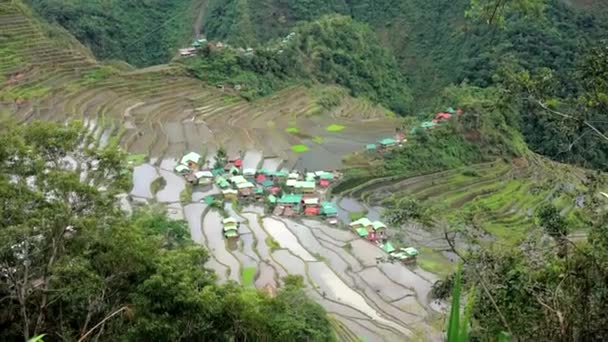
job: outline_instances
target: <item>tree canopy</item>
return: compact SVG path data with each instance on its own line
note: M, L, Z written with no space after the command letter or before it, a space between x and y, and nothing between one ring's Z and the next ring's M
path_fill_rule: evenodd
M0 131L0 276L0 340L26 339L44 333L47 340L76 340L80 338L99 338L103 340L159 340L163 341L194 340L220 341L263 340L331 341L333 337L326 314L321 307L307 298L301 288L289 282L274 298L252 289L245 289L236 284L217 285L215 275L204 267L208 257L205 249L192 243L185 221L170 221L164 213L152 210L137 210L132 217L126 216L117 204L116 195L129 188L130 175L122 152L113 146L100 150L82 150L82 143L87 136L77 123L66 125L34 122L24 126L12 126Z

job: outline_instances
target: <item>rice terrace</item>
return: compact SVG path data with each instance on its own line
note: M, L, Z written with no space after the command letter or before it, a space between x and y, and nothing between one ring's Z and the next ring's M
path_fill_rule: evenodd
M333 55L324 50L324 34L350 31L350 16L322 17L319 23L282 29L267 42L248 45L228 34L224 41L209 38L227 25L222 20L209 25L210 16L225 12L216 1L190 1L194 5L181 9L189 13L186 40L172 47L168 63L138 68L118 59L96 57L90 47L77 40L67 28L45 22L25 1L0 0L0 125L28 126L41 120L60 124L80 122L86 134L78 149L106 151L117 148L125 153L131 189L115 197L127 218L147 209L184 224L190 239L209 253L204 268L213 272L218 285L232 284L264 293L265 298L275 298L299 278L305 295L324 309L335 341L444 341L450 321L450 295L465 255L498 246L507 250L534 250L536 238L550 246L538 214L548 204L571 228L554 242L585 240L590 232L590 216L605 212L606 206L598 192L607 185L605 174L588 164L549 159L530 146L534 143L494 106L504 93L461 84L447 86L430 106L415 105L425 100L398 78L389 80L391 69L379 77L390 86L377 86L377 79L361 83L358 77L368 74L366 68L346 78L347 66L382 68L362 62L377 54L392 69L411 62L432 63L412 52L390 59L373 48L397 39L388 31L405 29L392 21L374 31L382 39L367 46L366 34L343 35L349 47L362 53L335 70L314 59L324 56L339 64L347 50L337 44ZM254 25L250 20L265 21L255 6L239 1L239 25ZM263 2L282 25L297 25L273 0ZM85 175L97 165L78 164L69 154L60 161L69 169ZM303 53L301 71L288 73L282 59ZM249 27L238 32L263 37L275 27ZM464 284L471 285L471 275L481 274L478 269L465 266ZM217 74L227 63L237 63L226 69L233 81L223 81ZM424 86L443 82L438 75L430 75ZM268 63L243 62L254 56L268 59ZM416 72L406 82L414 82L425 76ZM265 73L253 74L248 68L264 68ZM352 17L363 17L354 7ZM308 80L303 73L316 75Z

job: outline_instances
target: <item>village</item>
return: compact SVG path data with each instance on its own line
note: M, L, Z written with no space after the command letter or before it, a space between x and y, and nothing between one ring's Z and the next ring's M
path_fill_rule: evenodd
M220 190L219 194L206 196L200 201L210 205L217 203L234 203L240 206L255 204L261 205L267 213L277 217L296 218L303 217L320 219L333 226L340 226L350 230L361 238L379 247L389 255L389 260L396 260L406 264L415 264L419 251L413 246L395 248L391 242L386 224L378 220L371 220L363 216L344 225L338 218L338 210L331 201L329 189L340 181L342 175L338 170L327 171L267 170L263 168L258 169L245 167L241 156L227 157L225 151L220 151L215 157L213 166L208 160L205 164L201 155L195 152L190 152L182 156L174 170L192 185L216 185ZM407 141L406 135L398 130L394 137L382 138L375 143L364 146L367 152L385 152L404 145ZM463 115L461 108L456 110L450 107L444 112L438 112L432 120L423 122L418 126L411 129L410 134L415 134L418 129L429 130L450 120L453 115ZM222 221L224 238L232 242L239 239L238 220L226 214Z
M175 169L176 173L184 177L192 185L217 185L221 190L220 195L208 195L200 201L209 204L223 202L236 203L240 206L255 203L264 205L265 210L274 216L291 218L304 217L321 219L332 225L339 225L338 210L328 197L328 189L343 176L338 171L292 172L243 168L243 162L240 157L228 158L220 155L216 156L216 165L212 168L202 167L202 156L193 151L184 155ZM380 221L373 221L363 217L348 224L348 228L360 237L382 249L389 254L389 258L408 264L415 263L418 252L414 247L395 249L389 240L386 225ZM238 220L226 214L222 221L224 238L228 240L238 239Z

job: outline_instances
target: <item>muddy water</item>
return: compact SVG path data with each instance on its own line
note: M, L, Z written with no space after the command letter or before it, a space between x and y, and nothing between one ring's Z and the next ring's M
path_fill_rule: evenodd
M252 232L246 224L241 224L240 228L239 226L240 239L242 243L242 252L249 257L259 262L259 257L255 251L254 248L255 243L255 239Z
M156 196L157 200L162 203L171 203L180 201L180 195L182 191L186 188L186 183L184 178L176 174L171 171L160 169L159 172L163 178L166 184L164 188L157 193Z
M353 290L348 286L325 264L321 262L308 262L309 275L312 281L319 286L320 290L324 292L326 297L354 308L362 312L375 321L381 324L396 330L405 335L411 335L410 331L404 327L394 322L383 317L373 308L369 305L361 295Z
M248 205L243 208L243 212L245 212L254 213L260 215L264 215L264 209L262 206L256 205Z
M229 216L235 219L239 222L243 222L246 220L242 217L235 211L231 202L227 202L225 203L224 204L224 209Z
M341 258L339 254L321 245L308 227L289 220L285 220L285 223L290 231L295 235L296 235L301 244L310 252L322 256L330 265L332 269L340 274L344 274L349 267L355 267L358 265L349 265L346 261Z
M306 266L302 259L296 256L289 251L284 249L272 252L272 256L274 260L284 268L291 274L302 275L307 280L306 270Z
M357 272L362 271L363 267L360 262L343 248L341 247L337 247L328 242L324 241L320 241L321 245L339 255L350 267L353 272Z
M130 195L137 197L149 199L152 199L154 196L151 191L150 186L153 181L159 177L158 171L151 165L147 164L143 164L134 168L133 173L133 188Z
M357 336L362 338L366 341L375 342L386 341L383 337L373 332L369 328L370 325L367 321L364 325L354 320L342 318L339 320L350 330ZM395 341L399 340L399 337L395 336L392 338L386 339L388 341Z
M261 151L252 150L248 150L245 154L243 161L243 168L245 169L250 168L254 169L258 169L258 167L263 158L263 155Z
M263 221L264 228L273 239L277 241L280 246L287 249L300 258L305 261L317 261L298 241L295 235L292 234L286 227L284 223L275 219L269 218L264 218Z
M243 213L243 217L248 220L248 225L251 230L254 234L255 238L258 242L256 246L256 249L262 259L266 260L270 259L270 251L268 247L265 242L268 235L260 226L258 222L258 215L251 213Z
M162 159L159 166L160 168L165 170L168 171L173 171L176 166L177 166L178 162L176 159Z
M269 264L265 262L261 262L258 266L258 271L257 278L255 281L255 288L261 289L268 285L275 287L278 285L276 279L276 273L273 267Z
M339 169L343 167L342 159L341 155L337 155L330 152L325 149L320 145L310 140L304 140L303 143L309 147L309 151L299 154L294 168L300 170L321 170L325 169L330 170Z
M350 243L352 247L351 252L364 266L375 266L377 263L377 258L386 258L387 256L381 249L367 241L363 239L359 239Z
M309 227L314 228L315 234L324 235L330 238L328 241L336 243L340 242L344 243L359 239L360 238L350 231L346 230L342 230L337 228L332 227L322 222L311 220L303 219L302 221L305 225Z
M267 158L263 160L262 168L269 171L277 171L279 168L282 162L283 161L279 158Z
M404 312L406 312L421 315L425 315L425 310L416 299L415 295L407 295L404 297L393 302L392 305Z
M198 202L202 200L206 197L212 195L216 195L221 193L220 189L214 183L213 185L201 186L197 186L193 192L192 199L193 202Z
M207 246L210 253L214 255L218 262L225 265L229 268L230 273L228 279L239 282L240 278L240 266L238 260L231 254L227 251L223 235L222 222L221 224L222 218L218 212L214 210L208 212L203 221L203 226L207 240Z
M366 210L366 208L354 198L346 197L342 198L338 201L338 206L346 211L351 212L362 212Z
M397 263L383 263L378 266L387 276L395 282L407 287L414 289L418 298L421 303L427 303L430 290L431 292L432 283L428 281L401 264Z
M193 204L189 204L184 207L184 212L185 218L188 223L192 240L197 243L202 245L206 244L205 236L202 231L202 222L203 218L202 216L207 206L198 202Z
M181 203L171 203L167 205L167 216L172 219L175 220L182 220L184 219L184 215L183 210Z
M391 280L376 267L368 268L358 273L367 284L373 289L386 301L393 301L403 297L404 295L413 294L412 291L391 281Z

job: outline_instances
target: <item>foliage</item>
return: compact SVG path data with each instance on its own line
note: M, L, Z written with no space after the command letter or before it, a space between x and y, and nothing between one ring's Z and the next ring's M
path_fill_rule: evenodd
M146 210L137 212L131 217L125 216L118 206L116 195L125 191L126 154L112 146L102 150L79 150L85 131L80 125L32 122L22 126L3 126L0 136L0 286L0 340L28 339L43 332L48 340L76 340L86 335L93 339L110 340L200 340L216 341L261 340L332 341L333 337L326 314L321 307L308 299L300 288L290 287L280 290L274 299L253 289L245 289L233 283L220 286L215 283L216 276L204 267L208 253L190 240L185 222L170 220L160 213ZM90 165L85 182L81 181L81 175L67 166L65 157L72 158L81 165Z
M310 148L306 145L302 144L291 145L291 150L296 153L303 153L308 151L309 149Z
M345 126L344 126L337 124L332 124L326 127L326 131L331 132L339 132L345 129Z
M175 1L165 0L129 2L114 0L28 0L33 8L45 19L63 26L84 44L90 47L97 57L105 59L121 59L138 66L144 66L166 62L171 58L177 45L187 40L195 15L192 10L194 0L179 0Z
M384 213L384 217L390 225L396 226L400 226L410 221L416 221L424 223L428 223L432 222L433 216L432 209L423 205L414 198L408 197L400 197L398 198L389 199L385 204L387 208Z
M537 210L537 215L539 222L539 224L544 230L547 234L556 240L560 240L564 238L567 234L567 225L565 221L562 217L559 210L555 206L551 204L546 204Z
M608 86L605 81L608 71L608 49L604 46L587 49L588 53L575 70L568 73L571 79L569 86L575 90L564 93L562 80L556 72L546 69L531 72L515 66L506 66L501 75L504 86L509 92L511 101L519 104L523 119L522 131L529 145L537 152L557 160L607 171L608 151L608 139L605 134L608 130L608 123L603 119L608 108Z
M566 258L558 255L561 249L559 244L548 244L532 238L519 248L502 248L497 245L473 253L467 264L467 270L476 269L480 274L467 273L467 280L483 279L487 291L477 290L473 315L480 327L472 334L483 340L496 336L500 331L510 329L513 337L519 340L551 340L555 341L600 339L607 334L606 325L608 318L606 313L608 269L606 265L608 240L608 222L605 217L594 219L587 241L571 244ZM495 306L491 302L488 296L492 296ZM504 323L500 316L505 318Z
M244 285L242 286L251 287L254 285L254 279L256 272L256 268L254 267L244 267L242 271L241 279L241 283Z
M187 62L188 70L194 75L213 84L227 84L232 86L241 85L240 94L247 99L251 99L269 94L280 88L301 80L314 80L327 84L338 84L348 89L353 96L365 97L383 104L399 113L405 114L410 106L412 99L407 89L406 79L398 69L395 59L388 50L382 47L369 27L344 16L327 16L294 28L295 35L288 40L277 42L271 41L256 49L252 56L231 48L217 49L203 48L202 57ZM329 98L322 101L322 106L332 106L335 101Z

